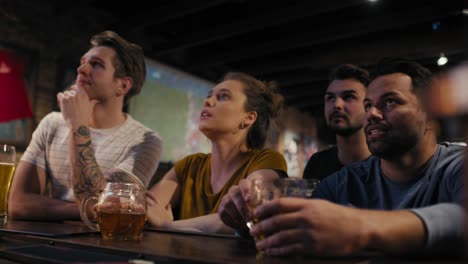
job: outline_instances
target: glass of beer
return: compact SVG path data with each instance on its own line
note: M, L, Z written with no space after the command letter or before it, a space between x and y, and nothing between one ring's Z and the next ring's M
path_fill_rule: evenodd
M281 195L281 184L279 179L257 178L251 179L249 202L248 206L253 216L253 211L259 206L265 202L271 200L279 198ZM259 221L255 217L251 217L253 218L247 222L247 226L250 230L250 228ZM261 236L255 239L263 239L263 236Z
M13 174L15 171L16 151L14 146L8 145L0 145L0 225L3 226L7 223L8 219L8 193L10 190L11 179L13 178Z
M273 179L256 178L251 180L251 185L249 199L249 207L252 212L260 205L267 201L282 197L289 197L310 198L319 181L315 179L309 179L295 178L289 177L291 178ZM246 223L249 229L259 221L254 217Z
M0 144L0 226L4 226L7 222L8 204L8 195L12 178L14 173L15 168L16 154L15 147L11 145L4 145Z
M105 189L99 196L92 194L87 196L81 203L81 217L86 224L92 229L96 231L100 231L103 239L110 240L140 240L142 236L142 232L146 221L146 201L145 190L142 185L130 183L108 182ZM90 202L94 202L95 207L91 206ZM91 220L90 215L96 213Z

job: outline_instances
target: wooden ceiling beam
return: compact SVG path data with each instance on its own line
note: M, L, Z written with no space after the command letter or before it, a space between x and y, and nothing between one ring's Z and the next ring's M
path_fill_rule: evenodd
M201 31L188 33L180 37L162 44L153 46L153 50L155 50L158 55L162 55L182 49L197 46L243 34L260 30L270 27L280 25L306 17L312 16L356 5L363 4L366 0L349 0L345 1L337 0L327 0L329 1L310 2L285 8L263 12L249 18L231 22L231 23L215 26L211 29L203 28Z
M385 31L422 23L439 19L461 13L461 8L457 5L444 5L438 6L432 6L420 7L416 10L414 9L403 9L396 13L378 15L357 21L353 21L345 24L338 24L323 28L320 30L305 32L291 36L279 38L277 40L258 43L240 43L235 50L229 49L222 50L208 54L201 54L197 56L192 56L190 64L204 67L235 62L253 58L257 58L266 55L298 48L310 46L347 39L372 33Z
M462 40L462 35L467 33L460 28L443 30L435 32L421 32L409 35L398 34L388 35L384 38L365 42L363 40L352 42L332 48L324 46L321 50L314 49L311 53L287 57L280 60L257 61L256 63L249 63L244 66L238 66L241 70L254 75L271 74L300 69L304 68L312 70L327 69L342 63L352 63L363 66L375 64L380 58L389 56L398 57L403 57L416 60L436 56L442 52L451 53L466 52L466 48Z
M167 22L173 20L217 6L228 2L232 2L232 0L208 0L202 1L184 0L182 1L174 1L170 4L165 6L157 6L148 10L143 10L124 20L119 21L119 23L113 26L123 32L131 32L135 31L139 32L143 27L159 25Z

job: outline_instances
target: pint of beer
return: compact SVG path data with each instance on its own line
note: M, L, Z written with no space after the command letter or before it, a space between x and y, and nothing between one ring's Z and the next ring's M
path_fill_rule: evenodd
M98 210L98 216L100 227L101 234L104 239L111 239L134 240L139 240L141 236L142 232L146 219L146 215L141 206L140 212L135 212L131 213L118 211L111 212L107 212L102 209Z
M104 190L99 196L92 194L87 197L82 201L81 208L81 216L84 221L91 229L100 231L103 239L122 240L137 240L141 239L142 233L146 219L146 200L145 189L138 184L118 182L109 182ZM93 200L97 204L95 208L97 215L97 223L92 222L89 214L90 204Z
M14 173L15 167L15 162L16 156L15 147L10 145L0 145L0 226L4 226L7 222L8 204L8 195L11 182Z

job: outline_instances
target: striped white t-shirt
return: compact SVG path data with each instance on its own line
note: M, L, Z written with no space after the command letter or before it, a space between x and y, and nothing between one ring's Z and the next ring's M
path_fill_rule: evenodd
M123 124L109 129L97 129L91 128L91 136L97 162L103 174L112 169L119 169L137 177L147 187L158 166L162 150L162 142L160 137L154 132L135 120L129 114ZM68 141L69 129L60 112L52 112L43 119L33 134L31 142L21 159L45 169L51 188L50 192L53 198L74 202L75 198L72 183Z

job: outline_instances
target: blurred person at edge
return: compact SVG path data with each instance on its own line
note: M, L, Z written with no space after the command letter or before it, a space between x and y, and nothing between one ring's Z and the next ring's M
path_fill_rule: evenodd
M351 64L344 64L338 66L331 71L329 78L330 82L325 95L324 100L325 119L327 126L336 134L336 145L316 153L311 156L304 170L303 178L307 179L314 178L321 181L327 176L337 171L346 165L367 159L371 154L367 146L365 137L363 124L365 117L365 113L363 102L369 81L369 75L367 71Z
M244 73L232 72L226 74L223 80L212 88L204 101L200 116L199 129L212 143L211 152L207 154L199 153L190 155L176 162L173 168L153 187L147 193L149 223L155 226L174 229L192 229L212 233L233 231L222 223L217 214L219 203L231 186L236 185L242 179L250 179L254 177L265 177L273 179L287 176L286 162L280 153L264 147L271 120L279 114L283 100L282 96L275 92L273 84L266 84ZM172 208L178 208L180 220L174 221Z
M161 140L158 135L135 120L129 115L123 112L123 107L129 98L139 93L145 79L146 70L143 51L138 45L128 42L112 31L106 31L92 37L90 41L91 47L81 58L76 81L69 90L59 93L57 98L62 113L54 112L44 117L33 134L32 139L18 166L13 180L9 197L9 212L12 219L47 220L80 219L79 202L89 194L97 194L104 189L107 181L136 183L147 186L158 165L161 152ZM50 182L50 190L45 189Z
M452 121L460 122L465 144L468 142L468 61L450 71L439 74L434 78L433 84L427 98L427 106L431 115L437 118L442 119L450 118ZM468 199L465 199L465 257L468 257ZM465 176L464 180L465 184L465 190L464 195L468 194L468 185L466 184L468 181L468 153L465 153L465 166L464 172Z
M366 160L345 167L324 179L313 193L312 199L282 198L268 202L255 209L254 214L260 221L249 232L254 237L263 234L266 238L256 242L257 248L269 255L350 255L369 250L392 254L414 254L418 256L430 256L436 254L456 255L461 253L463 232L463 161L465 147L449 143L436 144L435 123L426 112L421 94L427 92L432 76L430 71L417 63L403 59L389 58L381 61L372 72L364 103L366 114L365 134L367 143L373 156ZM248 184L240 181L238 192L224 198L222 202L224 209L219 211L220 217L226 224L245 222L244 213L243 193L249 193Z

